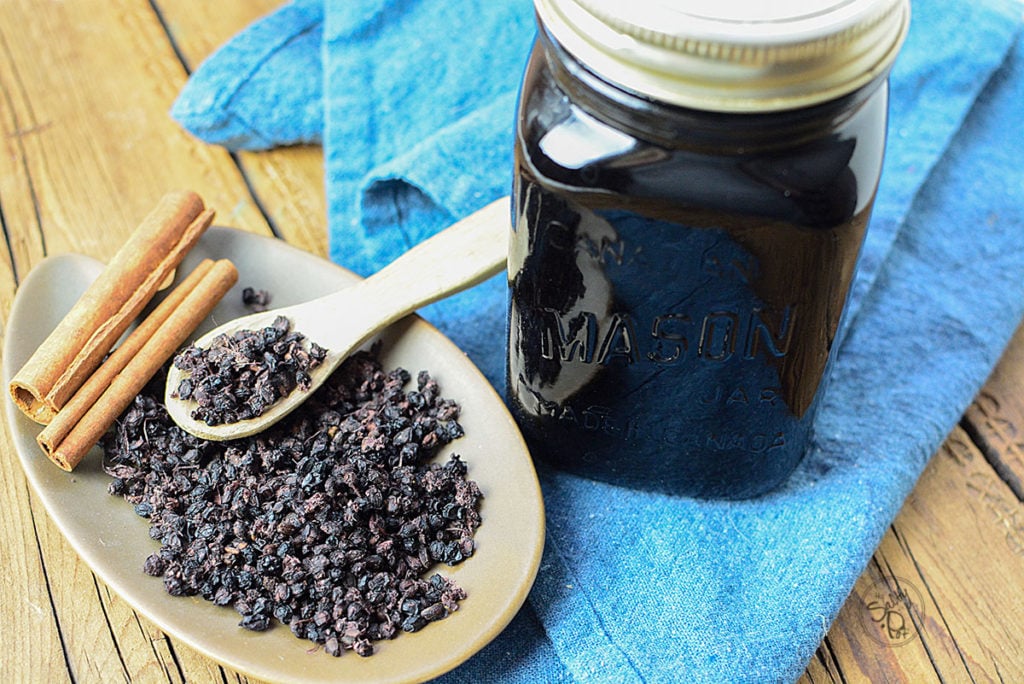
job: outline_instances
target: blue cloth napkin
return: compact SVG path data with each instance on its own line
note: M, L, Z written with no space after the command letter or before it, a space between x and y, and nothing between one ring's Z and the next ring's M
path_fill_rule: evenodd
M542 566L529 600L507 630L475 657L443 678L447 681L784 681L798 678L921 471L980 387L1024 314L1024 138L1018 130L1024 93L1024 44L1017 39L1023 6L1009 0L917 0L909 38L893 71L889 150L846 329L811 450L793 478L782 489L750 502L711 502L629 490L538 467L547 510L547 540ZM196 70L171 113L202 139L236 149L320 141L324 146L332 259L362 273L372 272L424 237L509 191L515 92L535 29L529 1L443 0L297 0L244 30ZM501 276L424 312L466 351L499 388L503 361L504 283Z

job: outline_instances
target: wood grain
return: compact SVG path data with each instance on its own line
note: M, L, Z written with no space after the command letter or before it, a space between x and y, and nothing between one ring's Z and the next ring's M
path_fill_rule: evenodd
M102 0L40 3L29 0L16 0L0 5L2 26L27 30L4 30L3 42L11 56L3 92L19 91L18 126L24 161L16 171L32 194L11 203L20 212L5 224L16 234L35 231L48 253L75 251L99 258L106 258L166 191L173 188L196 188L223 219L227 209L234 226L268 234L269 227L251 196L241 173L225 150L199 143L174 124L167 112L187 75L150 4L141 1L110 3ZM27 264L15 262L16 272L25 273ZM58 41L43 36L61 36Z
M49 590L50 581L47 564L51 550L41 545L36 530L37 525L48 525L45 513L34 510L25 479L12 448L5 420L0 428L0 496L5 504L0 507L0 565L4 570L0 575L0 642L5 646L0 658L0 673L5 681L13 681L7 674L35 672L59 674L66 671L60 627ZM18 663L12 662L17 653Z
M992 467L1006 483L1019 503L1024 500L1024 391L1024 345L1018 344L1010 347L994 370L986 385L966 412L966 427ZM1019 513L1014 515L1001 504L993 504L994 508L1005 511L1001 514L1008 544L1024 553L1024 520ZM1017 332L1017 338L1024 337L1024 327Z
M196 141L169 118L168 109L190 73L233 34L279 5L281 0L165 1L120 0L1 0L0 13L0 219L6 242L0 246L0 313L6 321L17 284L43 256L69 250L107 259L162 194L177 186L195 189L218 211L218 223L278 236L321 256L327 249L321 151L311 146L239 155ZM1024 656L1018 646L1024 621L1024 490L1024 331L1019 333L985 388L929 465L804 674L804 682L893 682L1024 681ZM5 421L0 427L0 618L0 681L257 683L170 639L93 576L49 520L22 476Z
M956 428L932 460L858 582L805 676L805 681L1024 681L1024 661L1017 647L1019 628L1024 622L1024 599L1019 591L1024 584L1024 554L1015 539L1008 539L1006 519L1022 519L1024 512L1008 486L995 473L963 428ZM1019 338L1014 348L1024 348Z

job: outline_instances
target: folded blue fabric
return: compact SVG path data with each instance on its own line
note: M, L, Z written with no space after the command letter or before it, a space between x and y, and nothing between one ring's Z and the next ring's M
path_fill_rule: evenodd
M796 474L781 490L749 502L709 502L629 490L538 467L549 519L543 564L528 602L509 628L481 653L443 679L450 681L772 681L798 678L921 471L978 390L1024 313L1024 169L1024 138L1014 133L1024 92L1024 47L1016 40L1022 7L1016 2L915 1L911 34L893 72L889 154L852 302L852 313L816 426L816 442ZM243 32L197 70L174 110L202 111L200 137L231 146L285 145L303 137L308 121L301 116L291 128L277 116L289 103L322 112L332 256L343 264L368 273L443 226L508 192L514 94L534 30L529 2L488 3L481 0L377 0L359 3L325 0L322 27L295 20L296 11L312 17L315 3L295 2ZM504 284L498 278L426 311L498 384L503 360ZM305 39L321 30L322 87L274 78L314 59ZM276 37L274 45L252 45L262 30ZM249 75L231 80L220 71Z
M321 42L322 38L323 4L321 0L296 0L251 26L216 52L198 68L172 106L171 114L181 125L206 142L223 145L231 149L261 150L281 145L321 142L323 127Z

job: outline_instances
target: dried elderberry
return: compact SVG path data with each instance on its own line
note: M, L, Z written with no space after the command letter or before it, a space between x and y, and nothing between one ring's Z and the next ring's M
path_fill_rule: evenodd
M251 287L244 287L242 294L242 300L244 305L254 312L262 312L267 310L271 300L271 296L268 291L260 289L255 289Z
M257 437L211 443L184 432L171 421L159 399L159 386L140 394L102 441L106 470L113 478L109 493L125 497L150 522L151 536L161 542L160 550L146 558L144 572L161 578L171 595L199 595L219 606L232 606L241 615L241 627L263 631L279 620L298 636L323 645L325 652L337 656L349 649L363 656L373 653L373 642L420 629L456 610L466 593L449 579L428 571L437 562L456 564L474 553L480 492L458 455L443 463L430 462L439 447L461 436L458 404L440 396L438 385L426 372L418 375L415 390L405 391L411 376L401 369L385 373L374 353L360 352L349 358L299 410Z
M194 400L198 407L192 411L192 417L212 425L232 423L262 415L269 406L296 389L308 390L312 382L309 372L321 364L326 356L326 350L313 342L307 343L305 336L292 330L289 318L277 316L271 326L258 330L240 330L230 335L218 335L206 349L193 345L180 352L173 361L175 367L190 374L179 382L175 395L186 400Z

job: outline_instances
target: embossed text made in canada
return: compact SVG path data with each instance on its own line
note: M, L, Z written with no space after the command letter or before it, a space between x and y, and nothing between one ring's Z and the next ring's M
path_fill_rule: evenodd
M560 406L546 406L547 413L564 426L591 433L599 433L617 441L631 442L637 439L662 443L672 447L713 451L728 451L739 450L754 453L763 453L786 447L786 437L782 431L745 433L732 430L715 430L705 433L695 431L684 425L646 420L644 415L620 415L610 407L591 405L581 409L574 408L570 403Z

